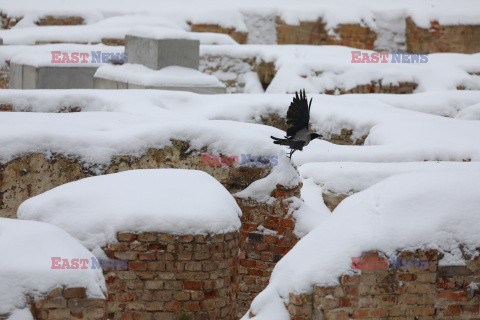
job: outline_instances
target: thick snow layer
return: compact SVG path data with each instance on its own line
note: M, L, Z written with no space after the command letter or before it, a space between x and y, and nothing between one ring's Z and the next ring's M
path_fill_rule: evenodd
M270 136L283 134L281 130L266 126L225 120L209 120L187 115L181 116L177 113L165 110L152 115L147 114L143 116L112 112L85 112L65 114L39 113L1 113L0 118L0 162L6 162L19 155L39 152L48 155L55 152L71 157L77 157L89 167L100 169L104 165L108 165L115 155L142 155L150 148L161 148L171 145L172 139L189 141L193 152L207 146L207 152L216 154L231 155L251 154L261 156L285 156L281 147L272 144Z
M307 163L297 168L304 181L314 184L319 189L316 193L321 199L323 191L339 194L348 194L362 191L375 184L391 176L403 173L416 172L441 172L451 170L480 171L480 162L452 162L444 161L438 162L426 161L420 162L381 163L361 162L323 162ZM315 199L308 198L309 201L315 201Z
M339 276L350 270L351 257L359 256L364 252L372 250L382 251L388 256L394 256L397 249L426 248L436 249L446 254L444 259L450 265L465 265L458 244L464 244L467 251L473 250L480 245L478 235L480 231L480 170L446 170L442 172L418 172L396 175L346 199L338 206L331 216L303 238L298 243L274 268L268 287L256 297L251 306L251 311L257 316L253 319L289 319L280 301L288 301L288 292L298 293L311 292L313 284L328 285L337 284Z
M76 240L63 230L50 224L39 222L0 218L0 308L0 314L8 314L16 311L10 319L29 319L23 316L29 312L20 310L27 308L27 294L36 298L48 293L57 287L86 287L88 297L103 298L106 289L103 275L101 269L68 269L62 270L52 269L52 257L59 257L67 259L88 259L90 262L93 255Z
M178 66L172 66L157 70L151 69L139 64L132 64L129 63L121 65L106 65L99 68L95 73L95 77L147 86L151 86L206 87L226 87L214 76L205 74L197 70Z
M241 210L227 190L215 179L203 171L172 169L152 169L150 170L136 170L88 178L60 186L28 200L20 205L17 216L21 219L48 222L65 230L88 248L97 250L109 243L115 243L117 232L154 232L176 234L212 234L236 231L240 226Z
M72 114L38 113L23 114L17 113L2 113L0 117L0 158L2 162L8 161L17 155L32 152L55 152L78 157L90 164L108 164L112 156L120 154L142 154L149 147L162 147L170 144L170 139L191 140L193 150L208 146L210 151L228 155L239 155L243 153L259 155L284 155L283 148L272 144L270 136L284 136L283 131L251 122L259 123L271 113L284 116L292 98L291 94L269 95L255 94L203 96L190 93L172 92L150 92L146 90L118 90L114 91L92 90L31 90L2 90L0 94L0 104L13 104L15 110L43 112L57 112L66 106L79 106L84 112ZM328 161L379 162L405 162L431 160L458 161L471 159L475 161L480 158L478 143L480 135L480 125L479 121L453 119L402 109L404 107L432 112L453 114L477 103L480 92L439 92L435 94L421 94L408 97L401 95L349 95L341 96L313 95L311 114L312 129L328 138L333 133L339 133L343 127L353 130L353 140L369 133L365 146L336 145L317 139L309 144L304 150L293 155L294 164L300 165L310 162ZM439 101L437 111L429 100Z

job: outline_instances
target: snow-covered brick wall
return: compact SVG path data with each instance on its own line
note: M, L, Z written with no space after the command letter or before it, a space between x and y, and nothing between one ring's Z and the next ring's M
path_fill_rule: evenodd
M101 319L106 315L105 304L106 287L104 278L100 269L80 268L79 264L82 260L91 261L93 255L75 239L62 229L47 223L0 218L0 242L5 245L0 246L0 302L0 317L6 316L24 311L25 315L22 319L31 319L30 309L37 319L61 319L53 317L56 313L63 319L73 319L71 304L78 303L77 314L84 315L91 314L93 319ZM69 269L54 268L52 259L61 257L67 261ZM77 268L71 268L68 262L76 260ZM91 313L86 309L91 309Z
M314 287L333 287L335 294L326 293L321 297L327 299L317 305L327 316L331 309L337 309L326 319L336 319L334 313L342 319L366 316L389 317L396 309L400 316L426 316L443 313L453 315L461 312L478 314L480 302L478 293L472 284L479 281L479 241L477 235L479 231L479 171L472 167L472 170L445 170L441 172L412 172L393 176L344 200L333 213L307 235L276 265L267 288L253 301L250 311L260 319L269 316L278 319L289 319L290 315L285 306L289 300L289 294L311 293ZM389 263L397 258L428 260L423 266L413 263L414 274L397 276L398 268ZM351 260L372 251L383 253L380 257L389 269L377 262L376 266L355 267ZM363 285L358 282L346 296L343 285L338 284L343 275L357 275L359 268L366 281L373 281ZM363 304L371 294L376 295L371 302L377 304L385 296L385 304L376 315L376 305ZM306 311L310 307L295 309L292 305L291 315ZM426 304L425 308L416 306L409 312L408 304ZM422 294L429 302L419 303ZM408 255L401 252L417 252L417 255ZM410 268L402 264L403 269ZM299 303L292 301L293 306ZM378 274L369 276L373 272Z
M398 252L395 258L391 260L386 259L382 253L376 252L366 253L356 258L355 272L340 277L340 284L333 286L314 286L312 294L296 294L290 293L287 309L290 316L284 318L297 320L318 319L332 320L345 319L421 319L435 318L464 320L465 319L475 319L478 315L480 304L480 291L478 290L480 261L478 257L465 266L440 266L442 256L435 250L424 251L423 250Z
M151 170L134 170L88 178L62 185L26 201L19 207L17 215L21 219L45 221L60 227L82 242L89 250L95 250L115 241L116 234L121 231L128 232L154 232L174 234L212 234L232 232L239 229L241 212L231 195L219 182L203 171L172 169L153 169Z
M376 0L361 4L357 1L347 0L331 3L326 1L312 2L307 0L299 1L294 4L285 0L261 2L252 0L239 2L231 1L223 2L213 1L200 5L190 0L177 3L169 3L168 8L164 5L148 0L137 3L105 1L100 5L92 0L68 6L57 0L49 3L54 10L34 2L22 3L23 7L11 0L0 5L2 28L13 28L3 32L8 38L9 32L21 29L45 34L49 41L60 41L66 37L59 32L52 32L52 27L71 33L66 27L77 30L77 35L70 38L69 42L80 42L79 37L83 37L83 42L88 43L114 39L121 41L127 29L134 25L159 26L210 33L221 33L232 36L238 43L277 44L335 44L382 50L405 50L407 39L416 36L417 30L408 27L409 21L427 32L428 43L424 43L431 53L437 50L445 51L476 52L479 45L478 41L472 41L467 45L461 44L471 39L475 39L474 33L480 23L478 16L478 5L468 0L458 1L454 3L436 0L420 3L413 0L398 2ZM38 39L37 43L46 42Z
M135 170L85 179L60 186L24 202L18 211L18 218L23 219L45 221L62 228L99 256L106 256L111 259L126 259L124 267L104 268L109 298L109 313L114 313L115 317L163 315L167 317L190 313L210 319L233 319L236 312L236 289L239 243L238 234L241 212L234 199L220 183L204 172L195 170L158 169L154 170Z

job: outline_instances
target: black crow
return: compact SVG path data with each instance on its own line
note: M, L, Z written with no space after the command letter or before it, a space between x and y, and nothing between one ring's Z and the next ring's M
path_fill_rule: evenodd
M308 102L306 98L305 90L300 91L300 95L296 92L287 112L287 116L286 123L291 126L287 129L285 139L270 136L274 140L274 144L285 145L290 148L289 159L296 150L302 150L304 146L308 145L310 141L316 138L322 137L323 136L316 133L309 133L308 129L312 99Z

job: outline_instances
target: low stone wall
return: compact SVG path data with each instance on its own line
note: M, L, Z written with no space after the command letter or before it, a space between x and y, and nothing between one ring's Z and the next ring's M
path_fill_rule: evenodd
M382 84L381 80L379 81L372 81L370 84L358 85L352 89L346 90L338 88L331 90L327 90L323 93L330 94L353 94L358 93L362 94L369 93L377 93L400 94L411 94L417 88L418 84L411 82L401 82L397 85L389 84L388 85Z
M52 26L73 25L80 25L84 24L84 18L79 16L53 16L49 15L38 19L35 23L40 26Z
M300 198L300 193L301 185L291 189L287 189L277 184L276 189L271 192L271 196L276 200L271 204L259 203L252 200L238 199L237 197L237 202L242 210L242 224L240 240L239 279L238 308L238 318L240 318L248 311L251 301L267 286L272 271L275 265L296 243L299 239L293 233L295 223L292 217L289 213L289 203L286 199L293 197Z
M278 17L276 18L277 44L297 44L320 45L341 45L361 49L366 49L373 50L375 41L377 37L376 33L368 28L357 24L341 24L333 30L335 34L329 34L325 27L325 23L320 19L312 22L308 21L300 21L299 25L289 25Z
M105 320L107 319L107 300L103 299L95 299L87 298L86 293L86 289L82 287L76 288L57 288L52 291L41 300L36 300L31 302L31 311L35 320L64 320L68 319Z
M218 25L214 24L197 24L189 23L192 32L202 32L221 33L229 35L233 39L240 44L246 44L247 42L248 33L246 32L240 32L233 28L224 28Z
M204 319L236 319L239 236L238 232L213 235L176 235L157 233L121 233L117 235L118 243L108 245L104 250L110 259L128 259L128 270L120 270L104 271L107 284L109 307L109 319L169 319L173 320Z
M314 319L323 320L374 319L396 319L400 320L413 319L421 320L434 319L479 319L480 292L476 285L480 280L480 258L467 262L467 266L439 266L440 257L436 250L423 251L418 250L414 252L402 252L398 254L399 258L408 263L395 267L391 265L384 269L379 267L378 263L370 264L371 268L364 269L358 274L341 276L339 285L327 287L321 286L314 286L312 294L290 294L287 308L290 314L291 319L300 320ZM363 261L379 261L382 254L377 252L373 252L362 255ZM407 261L422 261L416 264Z
M49 190L62 184L78 180L90 176L98 175L99 171L84 166L78 159L68 158L58 154L47 157L42 154L31 154L22 156L0 165L0 217L15 218L18 206L27 199ZM202 165L201 149L198 153L191 150L188 142L174 140L171 145L162 149L150 149L142 156L116 156L107 167L100 168L101 173L112 173L135 169L170 168L195 169L207 172L224 185L231 193L235 193L246 188L251 183L268 175L271 167L249 167L245 166L235 167L219 167Z
M420 28L415 24L411 18L406 18L406 39L407 51L413 53L455 52L460 53L476 53L480 51L480 25L441 25L436 21L432 21L429 29Z

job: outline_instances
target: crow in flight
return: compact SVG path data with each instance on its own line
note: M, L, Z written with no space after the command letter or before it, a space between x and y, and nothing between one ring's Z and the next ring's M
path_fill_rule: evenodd
M291 126L287 129L285 139L270 136L274 140L274 144L284 145L290 148L289 158L291 159L291 157L296 150L302 150L304 146L307 146L312 139L323 137L316 133L309 133L308 129L312 99L311 99L309 104L306 99L305 88L302 93L300 90L300 95L296 92L287 112L287 116L286 123Z

